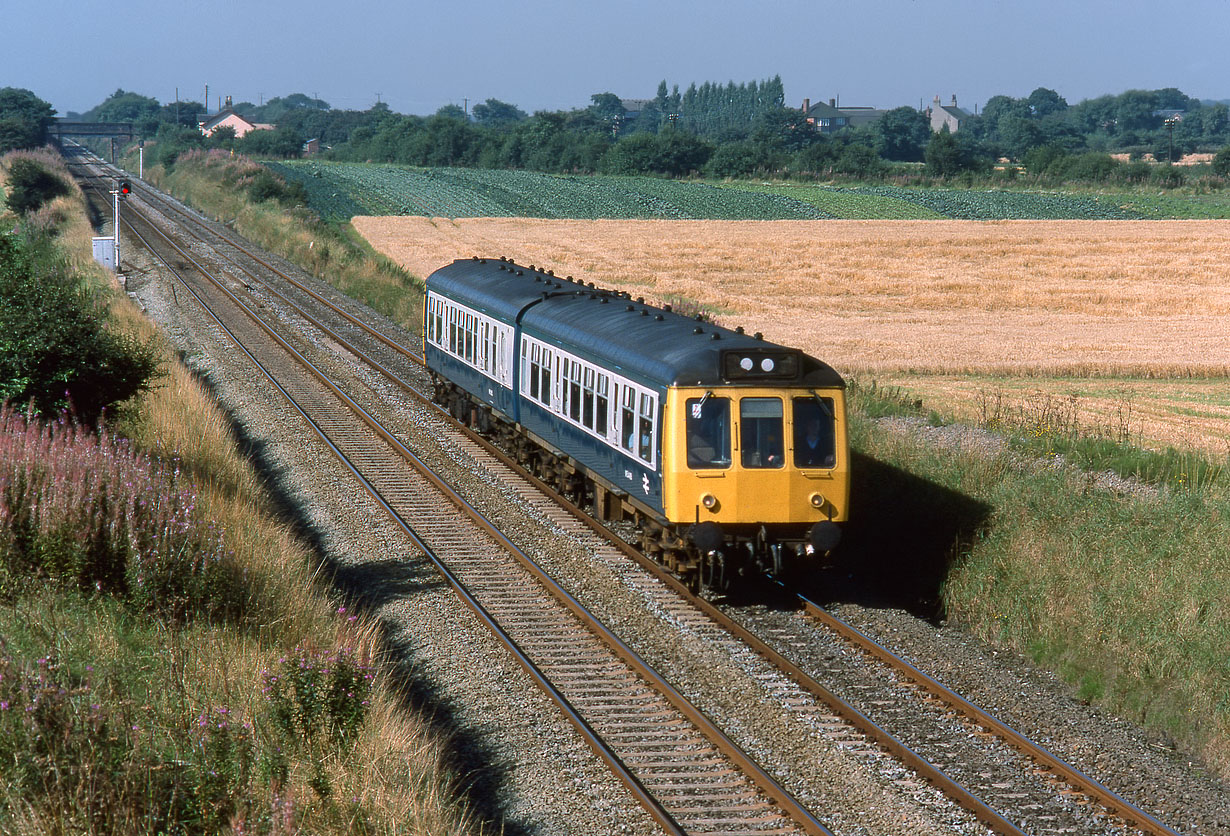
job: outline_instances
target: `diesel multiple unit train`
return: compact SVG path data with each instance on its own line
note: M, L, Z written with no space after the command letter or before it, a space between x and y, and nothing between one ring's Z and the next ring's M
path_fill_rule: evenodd
M591 502L599 519L634 519L639 526L642 549L693 585L725 589L749 569L775 572L820 559L836 546L849 509L849 461L843 379L830 366L800 351L647 304L623 292L602 289L506 259L458 259L427 278L424 353L438 400L456 416L495 438L541 478L576 499Z

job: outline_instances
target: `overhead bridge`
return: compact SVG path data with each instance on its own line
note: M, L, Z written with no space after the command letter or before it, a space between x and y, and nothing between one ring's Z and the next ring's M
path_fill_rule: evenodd
M56 120L49 126L49 131L56 140L69 136L88 136L113 137L131 139L135 138L133 122L84 122L76 121Z

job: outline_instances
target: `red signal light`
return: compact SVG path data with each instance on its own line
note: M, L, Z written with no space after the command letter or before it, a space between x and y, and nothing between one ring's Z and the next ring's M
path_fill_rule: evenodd
M125 196L129 195L131 192L131 186L128 180L123 180L119 182L119 191L120 195Z

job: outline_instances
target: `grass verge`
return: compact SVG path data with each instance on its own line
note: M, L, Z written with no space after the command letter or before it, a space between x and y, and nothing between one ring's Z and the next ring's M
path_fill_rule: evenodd
M230 227L268 251L277 254L384 315L413 333L421 332L423 282L371 248L347 223L330 225L302 206L280 204L276 194L264 200L254 200L250 186L268 181L269 170L248 158L231 156L221 151L190 152L181 155L169 172L163 165L146 168L146 180Z
M1147 452L1115 439L1087 437L1061 423L997 419L990 428L936 428L937 417L902 389L852 386L853 444L877 476L863 481L858 514L876 518L865 527L853 526L850 548L871 543L870 555L907 554L916 565L896 568L914 596L921 590L934 595L943 614L989 641L1017 649L1074 684L1079 695L1163 733L1197 754L1219 774L1230 776L1230 622L1224 591L1230 587L1230 503L1224 466L1195 453ZM1095 475L1102 470L1118 471L1144 483L1144 490L1118 491ZM922 419L911 425L935 430L904 430L882 418L902 415ZM984 433L993 443L971 443L971 434ZM862 528L878 528L874 536L858 534ZM896 527L887 516L911 523Z
M6 409L0 430L0 831L15 834L94 832L154 833L468 833L482 829L453 790L458 784L445 765L447 747L426 722L407 713L385 673L376 627L326 599L314 582L314 556L275 511L264 485L237 452L226 416L183 367L172 363L156 389L122 407L103 436L67 423L39 424ZM78 192L47 210L61 226L61 241L83 276L110 302L114 326L145 339L161 339L92 261L83 200Z

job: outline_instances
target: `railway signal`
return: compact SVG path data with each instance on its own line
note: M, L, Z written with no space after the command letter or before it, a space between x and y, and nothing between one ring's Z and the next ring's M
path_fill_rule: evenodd
M119 194L121 197L125 197L131 194L131 186L129 180L120 180L118 188Z

